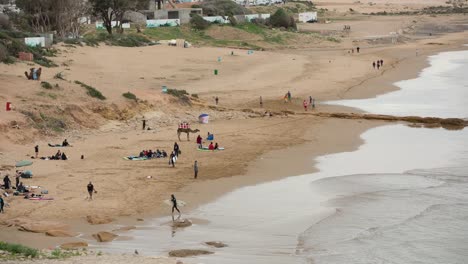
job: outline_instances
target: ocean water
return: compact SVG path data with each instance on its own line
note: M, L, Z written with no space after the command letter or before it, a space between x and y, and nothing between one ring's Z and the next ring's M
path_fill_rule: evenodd
M160 255L174 249L190 248L212 250L216 254L184 259L184 263L226 264L245 263L267 264L300 263L399 263L442 263L455 264L468 262L468 130L451 131L442 129L411 128L400 123L371 129L360 135L366 142L355 151L328 155L317 158L319 173L289 177L281 180L237 189L188 213L185 217L196 220L192 227L174 231L169 225L170 218L154 219L138 229L129 232L130 240L122 240L104 245L93 245L106 251L131 253L136 248L142 255ZM430 116L451 116L468 117L466 107L468 100L465 87L466 73L457 69L468 67L467 52L453 52L431 57L431 68L425 70L420 78L432 78L428 72L446 80L449 88L444 93L454 93L442 101L439 93L433 93L432 101L441 103L439 112L418 101L422 97L430 97L426 90L412 91L410 86L405 86L397 95L392 95L391 101L402 114ZM229 245L225 248L215 249L205 246L203 241L221 241ZM449 65L452 58L466 65L453 66L453 71L442 71L442 65ZM371 112L382 113L382 107ZM453 104L455 97L462 102ZM410 104L411 98L415 100L415 106Z
M423 70L417 78L409 80L403 80L394 84L401 89L396 91L378 96L371 99L334 101L328 102L328 104L338 104L362 109L368 112L383 114L402 116L414 115L419 116L434 116L448 118L468 118L468 105L466 101L468 97L468 50L464 51L450 52L442 53L429 57L429 62L430 66Z

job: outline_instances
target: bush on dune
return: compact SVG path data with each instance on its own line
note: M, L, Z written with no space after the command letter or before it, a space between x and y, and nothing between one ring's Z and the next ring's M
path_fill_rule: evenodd
M271 16L269 20L270 25L277 28L296 29L297 27L294 19L293 16L289 15L284 9L280 8L272 15Z
M0 241L0 250L6 251L11 253L14 254L20 254L25 256L34 258L39 256L39 252L37 249L31 248L18 244L13 244Z
M194 14L190 20L190 23L192 27L198 30L203 30L207 29L210 25L210 24L208 21L204 20L201 16L196 14L195 16Z

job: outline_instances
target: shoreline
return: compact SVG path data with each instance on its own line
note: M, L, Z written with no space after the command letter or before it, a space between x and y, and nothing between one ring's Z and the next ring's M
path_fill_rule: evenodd
M359 135L368 129L386 123L378 121L370 121L360 122L357 129L354 123L357 121L327 120L320 118L307 118L304 120L319 121L319 123L308 127L306 132L303 132L302 141L291 147L284 149L268 151L246 165L246 172L241 175L189 184L178 191L186 195L179 194L181 199L191 201L190 206L185 208L190 210L197 206L215 199L225 193L241 187L274 180L292 176L291 173L297 175L314 172L317 169L313 166L315 158L327 154L355 150L362 142ZM419 57L419 62L410 65L406 65L408 68L419 67L410 73L406 67L388 70L388 74L386 73L373 79L360 87L359 92L365 91L377 83L385 83L384 87L379 87L378 94L383 91L390 92L396 89L394 86L392 90L388 87L403 79L390 80L399 76L417 76L427 65L427 58L429 55L424 55L424 60ZM90 228L88 224L83 224L81 219L76 219L77 224L73 223L72 226L82 226L87 234L89 230L99 230L106 229L117 224L136 224L134 215L126 219L122 217L116 222L108 226L99 226ZM314 142L306 142L312 138L316 140L325 136L330 138L327 140L340 140L339 147L332 148L324 146L320 146L320 144L327 145L326 141ZM138 217L150 218L164 215L163 212L138 215ZM346 135L350 136L345 139L340 137L340 133L347 128L353 128L353 132ZM9 232L0 232L0 239L8 241L5 235L13 235ZM326 126L335 128L336 134L330 135ZM347 98L356 95L356 91L352 90L346 94ZM38 240L46 240L43 234L37 236ZM289 158L301 152L300 159L294 158ZM307 160L311 161L309 166L301 167ZM217 192L206 191L211 188L217 188ZM201 192L208 192L202 198L198 194ZM316 130L320 130L323 134L315 134ZM264 170L269 167L273 167L270 172ZM28 233L23 233L25 238L31 235ZM431 55L443 51L432 51ZM281 165L281 162L287 164L286 168ZM301 119L297 117L293 117L293 119ZM443 47L449 49L454 47ZM44 241L37 242L43 244ZM314 151L310 152L311 147Z

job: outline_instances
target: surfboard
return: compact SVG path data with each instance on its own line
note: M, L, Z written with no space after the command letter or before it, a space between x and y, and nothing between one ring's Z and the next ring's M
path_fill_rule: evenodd
M17 162L15 166L18 167L20 167L29 166L33 164L33 162L28 160L23 160L18 162Z
M139 161L148 160L148 158L144 157L134 157L128 156L130 157L123 157L123 159L131 161Z
M187 203L181 200L177 200L177 203L178 207L184 207L186 204ZM172 201L169 199L165 200L164 199L164 203L167 205L172 206Z
M212 151L214 150L208 150L210 149L203 147L205 148L199 149L201 148L196 149L199 151L202 151L207 152ZM226 149L224 147L220 147L217 149L213 151L221 151Z

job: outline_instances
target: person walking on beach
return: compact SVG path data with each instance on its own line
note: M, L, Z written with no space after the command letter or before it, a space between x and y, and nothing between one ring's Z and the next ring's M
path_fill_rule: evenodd
M177 143L176 141L174 144L174 147L173 148L175 156L178 157L180 149L178 144Z
M142 130L145 130L146 126L146 121L145 117L143 117L142 122Z
M374 69L376 68L376 65L375 60L372 64Z
M379 71L380 67L380 61L378 59L377 64L377 68Z
M171 194L172 210L172 217L174 217L174 210L176 210L179 214L179 218L181 215L180 209L179 211L177 204L177 201L174 195L175 194ZM174 221L174 218L173 219Z
M356 49L358 54L359 52L360 54L360 47L358 47Z
M291 100L292 96L290 91L289 90L287 94L288 96L288 101L291 102Z
M4 184L4 188L5 190L9 190L11 186L11 180L9 179L9 175L7 174L4 178L3 180Z
M315 99L312 99L312 107L314 110L315 106Z
M381 67L383 67L383 63L384 63L382 59L381 58L380 63Z
M87 190L89 195L88 199L90 200L94 199L92 198L93 194L93 193L97 193L97 192L94 187L94 186L91 181L90 181L88 185L87 186Z
M35 151L35 158L38 158L39 148L39 146L37 145L34 147Z
M16 169L15 182L15 186L17 190L20 182L21 174L18 170L17 170Z
M169 165L172 165L172 167L175 167L175 156L174 152L172 152L169 157Z
M219 99L216 95L215 100L215 104L218 105Z
M306 100L304 100L303 103L304 110L307 111L308 104Z
M194 178L197 179L198 175L198 163L196 159L193 166L194 170Z
M262 107L263 109L263 103L262 96L260 96L260 100L259 101L261 109Z
M312 96L309 96L309 105L312 105L313 100Z
M196 141L199 149L202 149L203 145L202 147L202 138L199 134Z

